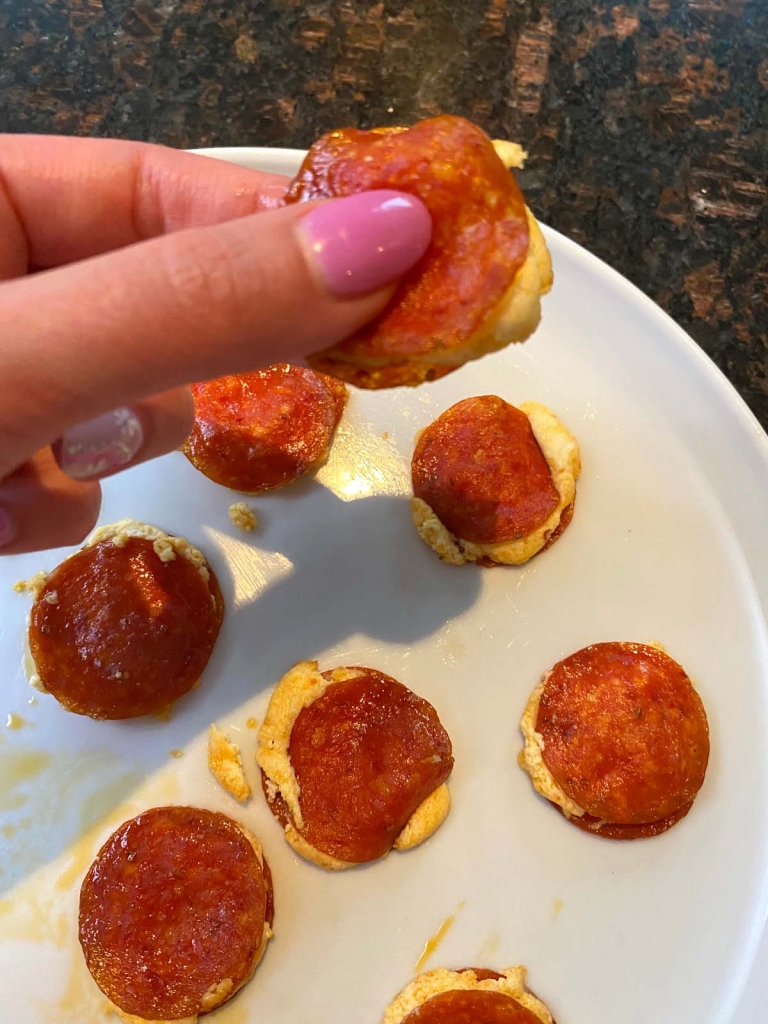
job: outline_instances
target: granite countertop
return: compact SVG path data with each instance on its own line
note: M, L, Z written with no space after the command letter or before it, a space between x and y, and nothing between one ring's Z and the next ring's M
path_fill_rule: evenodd
M491 134L521 141L532 154L520 181L536 214L616 267L670 313L709 352L768 428L768 46L767 0L650 0L614 5L596 0L409 0L333 0L0 0L0 131L68 133L145 139L180 147L257 144L304 147L330 127L405 123L442 112L462 113Z

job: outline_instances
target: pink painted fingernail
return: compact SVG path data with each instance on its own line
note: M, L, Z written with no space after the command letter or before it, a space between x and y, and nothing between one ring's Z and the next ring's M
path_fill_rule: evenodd
M0 506L0 548L8 545L16 539L17 531L15 523L9 512Z
M325 202L318 206L300 221L298 230L303 238L304 244L329 291L340 297L358 296L374 291L394 281L412 267L423 255L430 241L432 227L430 215L421 201L415 196L391 190L375 190Z
M144 434L141 422L134 412L126 407L120 407L74 427L54 445L53 450L60 467L67 475L77 480L88 480L97 478L129 464L137 454L144 440Z

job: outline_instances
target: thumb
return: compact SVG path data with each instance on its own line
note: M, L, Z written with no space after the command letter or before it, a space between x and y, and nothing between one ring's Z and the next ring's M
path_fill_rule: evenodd
M378 313L391 297L393 283L424 254L432 231L428 212L417 198L398 192L375 191L318 204L299 204L214 226L181 231L88 260L0 285L0 318L4 332L0 370L0 478L74 425L177 385L253 368L325 348L349 335Z

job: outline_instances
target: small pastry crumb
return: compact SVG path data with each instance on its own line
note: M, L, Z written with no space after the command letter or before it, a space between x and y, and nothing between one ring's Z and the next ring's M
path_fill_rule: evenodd
M529 154L520 144L506 140L496 139L493 142L494 149L504 165L508 169L522 169L524 166Z
M171 758L178 759L184 756L184 752L182 749L174 748L169 751L169 755Z
M28 580L18 580L13 585L13 589L16 593L23 594L27 593L36 598L45 586L48 574L44 571L40 571Z
M213 723L209 728L208 751L208 762L209 770L224 789L238 801L245 802L251 795L251 789L245 777L242 759L239 748Z
M230 520L235 527L247 533L253 532L259 524L256 515L246 502L242 501L233 504L229 507L228 512Z

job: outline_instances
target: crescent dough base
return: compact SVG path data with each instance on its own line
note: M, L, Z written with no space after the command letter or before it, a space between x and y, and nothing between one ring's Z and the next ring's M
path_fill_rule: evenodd
M288 823L284 828L285 838L295 851L306 859L328 870L341 870L357 866L355 862L344 861L327 854L310 844L300 833L304 825L299 798L300 788L288 752L292 728L301 710L313 703L333 684L355 678L360 674L355 669L337 668L330 673L330 679L322 678L317 661L303 661L293 666L280 680L271 698L264 721L259 731L259 747L256 760L267 780L267 788L271 795L280 793L295 824ZM395 842L395 848L402 851L413 848L428 839L444 821L450 809L450 797L447 785L443 783L418 806Z
M535 1015L544 1024L555 1024L547 1006L525 988L526 967L514 966L502 971L501 979L490 979L479 981L473 971L458 972L440 968L421 974L403 990L385 1012L382 1024L400 1024L415 1010L433 997L446 992L459 990L466 991L477 990L507 994Z
M537 792L546 799L559 806L567 817L573 816L580 817L586 812L563 791L546 765L543 758L544 738L535 728L542 694L549 678L548 672L532 692L520 723L520 727L524 737L524 747L518 756L518 763L530 777Z
M494 543L479 544L459 538L448 530L427 503L418 498L412 498L411 509L414 524L422 540L438 554L442 560L455 565L487 559L500 564L520 565L540 552L559 525L563 512L575 499L575 483L581 468L578 441L548 408L535 402L525 402L516 407L528 416L536 440L548 464L559 499L557 507L539 528L522 538Z
M262 958L269 940L273 937L273 929L265 920L261 943L255 953L246 975L240 984L235 987L231 979L226 978L212 986L201 998L201 1014L204 1015L216 1009L233 997L251 978ZM113 1014L126 1024L197 1024L200 1014L195 1014L187 1017L170 1020L155 1021L125 1012L108 1000L103 1011L107 1014ZM257 837L246 827L238 822L234 823L252 846L263 869L264 860L262 846Z
M508 288L471 337L461 345L447 348L438 346L425 355L398 359L392 357L349 355L337 346L312 354L307 361L315 369L341 378L363 388L376 388L402 385L413 386L444 375L465 364L514 343L523 342L536 330L541 317L541 296L549 292L554 281L550 255L540 227L526 206L529 235L528 254Z

